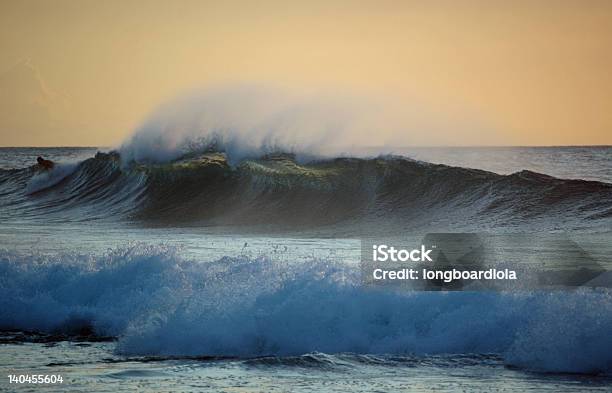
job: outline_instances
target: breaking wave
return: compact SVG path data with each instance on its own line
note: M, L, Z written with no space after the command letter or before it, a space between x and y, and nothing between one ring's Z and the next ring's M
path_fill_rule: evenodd
M0 328L53 332L83 331L84 326L98 335L118 337L117 350L120 354L144 356L229 356L248 357L269 355L294 356L312 352L397 355L450 354L497 354L509 365L535 371L607 374L612 373L612 341L608 332L612 322L612 293L607 289L583 288L572 292L544 291L509 293L447 292L399 292L361 286L358 267L320 259L293 264L266 257L227 257L204 263L182 259L174 248L136 244L127 247L115 249L102 256L73 254L49 255L20 255L5 251L0 253ZM385 356L377 361L392 361L393 356Z
M612 215L612 185L600 182L559 179L527 170L504 176L480 170L431 164L400 157L318 159L304 164L290 154L272 154L230 165L224 152L195 152L165 164L127 162L117 153L102 153L71 166L58 165L49 173L42 173L35 167L0 171L0 218L76 220L131 220L147 223L166 224L197 223L208 226L233 226L237 228L268 226L277 230L323 228L355 233L364 228L380 230L422 228L450 230L537 229L609 229Z

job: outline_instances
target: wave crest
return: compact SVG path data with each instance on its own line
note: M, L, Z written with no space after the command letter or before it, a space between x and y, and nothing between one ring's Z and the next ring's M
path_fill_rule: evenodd
M267 154L281 152L290 152L298 155L328 157L355 152L356 145L368 142L375 131L378 136L377 144L381 143L381 124L384 124L385 134L393 134L403 127L398 113L390 110L390 105L376 100L332 94L301 94L285 90L251 85L239 85L194 92L180 97L161 106L123 144L120 149L121 154L127 161L164 163L171 161L192 152L223 151L232 165Z

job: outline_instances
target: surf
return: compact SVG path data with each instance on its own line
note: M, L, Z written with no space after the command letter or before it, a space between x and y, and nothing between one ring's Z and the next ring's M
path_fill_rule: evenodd
M581 288L575 291L471 292L405 292L363 287L357 266L330 259L312 259L298 263L285 262L270 255L224 257L207 261L199 261L183 258L174 247L148 244L133 244L98 254L57 253L48 254L0 252L0 268L3 276L12 278L0 285L0 329L34 331L59 335L86 331L91 335L116 338L116 353L127 356L184 357L225 356L244 358L267 356L291 357L315 352L333 354L418 356L441 354L497 354L506 365L534 371L603 374L612 373L612 349L608 329L612 322L612 295L607 288Z

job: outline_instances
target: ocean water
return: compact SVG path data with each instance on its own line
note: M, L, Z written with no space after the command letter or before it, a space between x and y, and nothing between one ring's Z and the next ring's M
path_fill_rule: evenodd
M0 370L0 389L8 391L255 391L324 391L507 392L540 391L561 392L612 391L612 289L596 285L564 289L527 289L508 291L401 291L364 286L360 276L360 238L373 234L399 233L418 238L430 232L484 233L500 242L511 235L530 239L524 248L500 246L496 249L506 257L535 266L561 262L558 239L578 245L604 270L612 269L612 147L508 148L406 149L391 156L328 159L304 163L285 153L229 164L221 153L194 153L169 163L125 163L118 154L90 148L0 148ZM8 374L62 374L64 383L42 386L9 384ZM57 162L53 171L42 171L33 164L38 154Z

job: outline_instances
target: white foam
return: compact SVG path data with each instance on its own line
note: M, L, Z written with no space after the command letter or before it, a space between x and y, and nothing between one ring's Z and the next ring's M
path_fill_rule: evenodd
M612 294L607 290L585 289L573 292L476 293L472 292L393 292L361 287L358 268L319 260L289 265L267 258L225 257L210 263L198 263L182 259L174 248L138 244L113 250L103 256L67 254L48 256L35 254L24 256L0 250L0 328L53 331L71 329L77 324L90 323L98 334L119 336L118 352L136 355L225 355L250 356L267 354L290 355L317 351L329 353L338 352L412 354L459 353L499 353L510 364L538 371L600 373L612 373L612 340L608 332L612 323Z

